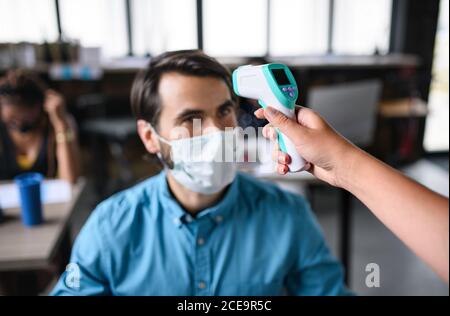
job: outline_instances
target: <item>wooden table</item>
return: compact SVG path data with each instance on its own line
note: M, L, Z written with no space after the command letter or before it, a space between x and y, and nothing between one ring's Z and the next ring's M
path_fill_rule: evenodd
M65 203L48 204L43 206L43 211L44 223L40 225L30 228L24 226L21 221L20 208L3 209L3 220L0 224L0 272L10 271L33 270L47 268L57 252L68 229L68 224L75 210L74 207L79 197L85 186L85 182L82 178L77 184L72 187L72 197L70 201Z

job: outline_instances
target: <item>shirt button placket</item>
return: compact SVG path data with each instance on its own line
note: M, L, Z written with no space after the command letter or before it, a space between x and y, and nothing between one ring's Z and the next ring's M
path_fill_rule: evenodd
M195 294L200 296L209 295L210 293L210 281L211 272L209 256L209 251L206 240L204 227L201 225L199 225L197 235L195 247L196 258L195 267Z

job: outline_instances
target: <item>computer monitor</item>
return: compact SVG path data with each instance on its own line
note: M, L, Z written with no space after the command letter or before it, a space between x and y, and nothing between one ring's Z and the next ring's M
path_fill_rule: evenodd
M377 109L380 98L382 83L378 80L370 80L366 81L354 82L349 83L318 87L314 88L309 92L307 105L318 113L327 120L332 127L349 140L359 146L364 147L370 146L373 141L376 123Z

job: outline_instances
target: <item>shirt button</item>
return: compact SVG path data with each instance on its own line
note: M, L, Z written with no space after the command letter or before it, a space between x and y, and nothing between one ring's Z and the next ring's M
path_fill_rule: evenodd
M206 287L206 283L204 282L199 282L198 287L200 289L205 289Z
M180 225L181 223L180 219L178 218L173 218L173 223L176 225Z
M206 242L205 241L203 238L198 238L197 243L197 244L201 246L202 245Z
M215 219L217 223L221 223L223 221L223 217L219 215L215 217Z
M189 215L187 215L185 219L187 223L191 223L193 220L193 218Z

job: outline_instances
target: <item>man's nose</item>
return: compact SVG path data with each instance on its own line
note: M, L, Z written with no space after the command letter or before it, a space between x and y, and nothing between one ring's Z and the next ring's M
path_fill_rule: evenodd
M208 118L203 121L203 125L202 127L203 131L207 130L212 132L216 130L225 130L226 127L224 123L220 119Z

